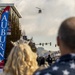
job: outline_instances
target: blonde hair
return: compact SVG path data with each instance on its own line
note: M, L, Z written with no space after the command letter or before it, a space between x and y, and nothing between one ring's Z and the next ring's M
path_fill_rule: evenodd
M8 55L8 59L6 63L4 68L4 72L5 74L9 74L10 73L12 75L32 75L37 68L38 68L36 60L37 55L33 52L32 51L29 45L25 43L21 43L23 44L18 44L17 46L13 47L11 51L9 57Z

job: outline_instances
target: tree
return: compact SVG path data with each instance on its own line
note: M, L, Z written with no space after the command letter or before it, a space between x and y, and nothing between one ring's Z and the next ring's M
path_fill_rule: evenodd
M17 18L15 16L11 16L9 13L9 20L11 27L11 35L7 35L6 42L6 47L5 54L5 58L7 58L13 46L11 43L12 40L14 42L20 39L21 35L21 31L19 23L19 19L18 21Z

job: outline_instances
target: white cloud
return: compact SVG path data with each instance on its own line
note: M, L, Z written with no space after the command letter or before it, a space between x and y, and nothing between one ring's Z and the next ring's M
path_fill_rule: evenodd
M24 10L23 8L22 11L21 11L24 16L22 20L22 24L24 25L23 28L25 25L25 28L28 24L28 27L30 23L30 29L32 26L31 24L34 23L32 24L36 25L36 29L32 31L36 31L32 33L30 30L30 34L35 34L35 33L39 34L40 32L41 36L44 32L45 34L44 35L48 33L49 32L44 31L47 29L47 31L51 31L51 30L56 28L56 31L52 34L52 33L47 34L49 35L50 34L50 36L53 35L54 34L55 36L58 27L60 23L60 21L61 21L66 18L74 15L74 5L73 0L69 2L68 1L68 0L65 1L61 0L55 1L57 0L45 1L47 0L41 1L42 0L38 0L34 1L29 1L28 4L24 5L26 6ZM43 13L41 14L36 13L38 12L38 9L35 8L38 7L39 7L43 9ZM55 19L59 20L59 23L55 21L57 20ZM24 18L25 21L23 21Z
M34 37L35 36L42 38L42 36L47 36L47 38L44 39L50 40L48 37L53 37L57 35L58 26L59 27L61 22L66 18L71 17L69 16L74 16L75 12L75 3L74 5L75 1L73 0L1 0L0 2L6 2L4 3L8 2L7 3L11 2L15 3L15 5L20 13L21 13L22 17L22 19L20 20L23 30L25 29L27 35L30 35ZM38 7L42 9L42 13L40 14L38 13L38 9L35 7ZM39 40L38 38L37 42Z

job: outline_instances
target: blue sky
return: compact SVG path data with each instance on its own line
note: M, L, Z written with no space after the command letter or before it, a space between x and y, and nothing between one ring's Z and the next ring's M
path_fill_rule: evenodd
M20 13L22 17L22 19L20 19L20 23L21 23L22 30L25 30L26 34L26 36L27 34L29 38L33 37L35 43L41 43L39 42L43 43L48 42L52 42L52 46L44 46L45 49L50 50L59 50L58 47L54 47L54 46L56 43L56 38L58 29L62 21L67 18L73 16L75 16L75 1L73 0L0 0L1 3L14 3L15 5L15 6ZM40 14L38 14L38 9L35 7L38 7L42 9L42 13Z

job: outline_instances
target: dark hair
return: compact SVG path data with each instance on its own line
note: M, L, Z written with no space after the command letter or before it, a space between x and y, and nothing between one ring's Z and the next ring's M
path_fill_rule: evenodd
M59 37L62 41L64 45L73 50L75 49L75 17L70 17L72 18L69 18L63 21L60 27L59 26L58 35Z

